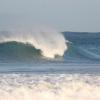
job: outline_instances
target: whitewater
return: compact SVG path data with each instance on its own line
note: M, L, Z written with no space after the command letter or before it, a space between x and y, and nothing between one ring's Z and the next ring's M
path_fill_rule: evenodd
M23 100L21 99L28 100L100 100L100 75L92 76L94 75L86 75L76 74L72 75L68 74L67 75L63 74L59 75L60 74L56 75L54 74L48 75L37 75L27 74L29 75L21 74L7 74L5 75L0 75L1 82L0 83L0 100Z
M49 30L40 30L36 31L15 31L1 32L0 37L0 43L9 42L13 42L13 41L26 44L30 44L31 45L37 49L41 50L41 53L44 57L53 58L57 55L59 56L63 56L65 51L67 50L67 48L66 41L61 33L55 31Z
M84 32L86 33L76 32L59 32L52 30L42 29L34 31L32 30L28 30L24 29L26 30L4 30L0 31L0 100L54 100L100 100L100 33L90 33Z

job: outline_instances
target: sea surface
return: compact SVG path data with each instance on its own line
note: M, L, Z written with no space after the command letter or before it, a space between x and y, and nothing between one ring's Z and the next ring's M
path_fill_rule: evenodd
M4 31L0 31L0 100L100 100L100 33L75 32L64 32L60 33L55 31L47 30L43 30L35 32L31 31L17 31L8 30Z

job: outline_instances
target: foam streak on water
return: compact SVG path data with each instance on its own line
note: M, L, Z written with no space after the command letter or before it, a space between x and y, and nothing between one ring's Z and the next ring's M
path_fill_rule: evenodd
M74 75L68 74L58 74L44 75L26 74L1 74L0 77L0 100L100 100L100 75L90 75L72 74Z

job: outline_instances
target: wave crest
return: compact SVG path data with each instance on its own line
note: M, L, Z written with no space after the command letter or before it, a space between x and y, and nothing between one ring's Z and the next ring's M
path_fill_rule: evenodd
M64 37L61 33L55 31L47 30L41 30L37 31L33 32L35 31L4 31L0 32L0 43L11 42L13 41L22 43L26 44L30 44L31 45L37 49L41 50L41 55L45 56L43 57L53 58L57 55L62 56L64 55L64 53L67 49L66 41Z

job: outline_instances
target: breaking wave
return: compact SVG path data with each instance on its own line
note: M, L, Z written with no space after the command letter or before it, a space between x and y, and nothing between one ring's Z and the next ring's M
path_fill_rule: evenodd
M34 31L36 32L30 31L32 32L26 31L1 31L0 34L0 50L2 49L2 45L4 47L2 51L2 52L5 51L9 53L10 53L9 51L10 49L14 49L15 47L15 51L18 51L18 49L18 48L22 48L20 49L19 50L20 50L24 52L24 51L29 51L28 54L31 52L36 51L36 49L38 53L38 50L40 54L45 57L51 58L55 58L56 55L61 56L63 56L65 51L67 50L66 40L65 39L63 35L62 34L55 31L47 30L40 30L38 31ZM20 54L22 53L21 51ZM27 49L28 46L28 50ZM32 49L33 47L33 51ZM18 54L18 52L16 53ZM31 55L32 57L32 54Z
M9 59L14 58L12 59L19 58L17 59L21 58L23 60L27 59L31 59L32 60L33 58L37 60L37 58L41 58L46 59L44 58L51 60L51 58L57 58L58 61L58 58L63 56L64 60L67 61L73 62L74 61L78 62L81 61L85 61L89 60L96 61L100 61L100 47L98 42L95 42L94 46L90 41L90 40L94 41L94 39L90 37L85 41L88 43L82 43L80 42L84 42L87 36L84 38L80 40L79 36L80 37L83 38L82 34L77 37L79 38L75 37L74 36L74 39L72 34L69 34L66 38L66 36L63 36L63 34L58 32L49 30L31 31L32 32L26 31L14 31L10 30L12 31L0 31L0 59ZM70 39L68 36L69 36L73 39ZM75 42L78 41L77 43Z

